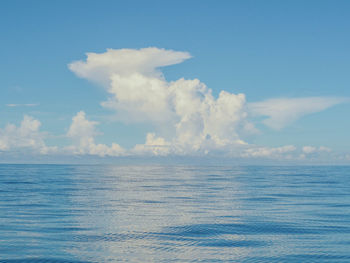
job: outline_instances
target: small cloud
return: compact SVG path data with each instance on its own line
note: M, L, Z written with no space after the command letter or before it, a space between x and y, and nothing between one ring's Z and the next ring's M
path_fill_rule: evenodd
M25 115L19 127L13 124L9 124L4 128L0 130L0 151L11 151L19 149L29 149L35 152L40 152L38 153L45 154L55 151L57 147L47 147L45 144L44 139L47 135L39 130L41 125L40 121L37 120L30 116Z
M302 152L305 154L311 154L325 152L331 152L332 150L330 148L322 146L318 147L309 146L305 146L302 148Z
M281 129L302 117L306 115L319 112L341 103L349 102L349 98L329 97L305 97L301 98L281 98L269 99L261 102L249 103L248 107L251 113L256 116L266 116L267 118L262 121L265 125L273 129L277 130Z
M124 154L124 150L119 144L113 143L110 147L104 144L96 144L94 137L99 134L95 127L98 123L94 121L89 121L86 117L85 111L80 111L73 117L71 125L67 133L67 137L71 138L73 140L74 144L65 148L70 153L82 155L88 154L92 155L105 156L119 156Z
M148 133L146 137L146 141L145 144L138 144L133 148L132 152L138 155L148 154L155 155L161 155L159 156L165 155L169 155L170 151L171 144L161 137L156 137L155 133Z
M330 152L333 150L327 147L321 146L319 147L319 151L324 152Z
M291 157L291 153L295 152L297 148L293 145L287 145L285 146L277 147L273 148L267 147L258 147L250 146L240 155L243 157L262 158L283 159L290 159Z
M33 103L29 103L27 104L6 104L7 107L34 107L40 105L38 104Z
M303 153L310 154L310 153L314 153L317 149L316 147L308 146L304 146L302 149Z

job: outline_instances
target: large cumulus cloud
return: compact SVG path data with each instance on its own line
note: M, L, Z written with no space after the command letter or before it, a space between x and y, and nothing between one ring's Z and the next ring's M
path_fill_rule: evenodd
M109 96L100 105L114 111L119 121L128 122L146 123L154 129L145 135L145 143L136 145L130 149L123 149L118 143L104 144L97 143L95 139L100 134L97 129L98 122L89 119L83 110L75 114L66 134L60 137L68 138L71 143L67 146L49 147L45 144L46 133L39 130L41 123L32 117L25 115L20 125L8 124L0 130L0 153L15 151L29 151L41 154L49 154L115 156L156 155L160 156L173 155L207 155L246 158L297 159L314 158L331 154L331 149L323 146L307 146L300 148L290 145L271 147L249 144L243 140L248 133L252 134L257 133L255 122L261 122L272 129L280 130L307 114L315 113L349 100L345 98L331 97L275 98L257 102L247 102L244 94L235 94L224 90L220 91L217 97L212 94L212 90L198 79L180 79L173 81L167 81L160 68L180 63L192 57L189 53L155 48L144 48L142 49L109 49L103 53L87 53L86 59L69 63L69 69L77 75L105 88ZM20 104L6 104L12 108Z
M189 53L151 47L140 49L121 49L117 50L109 49L103 53L87 53L87 59L73 62L68 67L78 76L84 78L103 86L110 95L107 101L100 103L104 107L115 110L120 121L131 122L145 122L153 124L154 131L146 135L146 142L142 145L136 145L132 152L133 154L148 153L159 155L172 154L191 154L224 151L232 154L236 149L245 155L250 156L269 155L265 148L261 148L256 152L257 148L251 147L247 153L247 143L242 140L241 133L253 132L257 131L253 123L249 121L248 117L265 116L261 123L274 129L281 129L307 114L318 112L345 101L344 99L332 97L276 98L260 102L247 103L244 94L235 94L222 90L216 99L212 94L212 90L198 79L189 80L181 78L175 81L167 81L160 70L161 67L177 64L192 57ZM284 151L275 150L274 153L281 153Z
M221 91L218 98L213 97L211 89L197 79L187 80L182 78L176 81L168 82L159 70L160 67L167 66L179 63L191 57L187 52L180 52L155 48L146 48L138 50L125 49L117 50L108 50L103 54L87 53L87 61L77 61L70 64L69 68L80 77L90 80L104 86L111 96L102 105L116 110L120 120L124 121L149 122L153 123L158 134L152 137L160 136L158 140L166 142L162 147L169 153L183 154L213 150L244 143L239 137L238 131L249 122L246 121L247 114L245 110L245 95ZM149 141L151 137L148 135L143 152L147 149L151 152L159 152L159 146L150 147ZM164 127L168 127L167 138L161 138ZM156 128L162 126L161 130Z

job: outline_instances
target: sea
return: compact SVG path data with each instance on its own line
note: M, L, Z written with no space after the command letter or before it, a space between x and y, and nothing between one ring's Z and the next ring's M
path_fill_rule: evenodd
M114 262L297 262L350 262L350 166L274 166L144 165L28 165L0 164L0 262L24 263L37 262L43 263Z

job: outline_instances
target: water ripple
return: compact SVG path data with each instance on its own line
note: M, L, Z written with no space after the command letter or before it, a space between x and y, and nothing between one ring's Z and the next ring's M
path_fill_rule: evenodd
M175 262L180 263L199 262L350 262L350 179L350 167L266 167L254 166L238 167L159 166L47 165L0 165L0 262L17 263L43 262L64 263L101 262Z

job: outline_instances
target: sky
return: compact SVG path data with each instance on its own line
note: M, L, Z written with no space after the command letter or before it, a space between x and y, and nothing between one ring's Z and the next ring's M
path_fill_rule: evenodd
M170 160L174 158L224 159L250 163L281 162L302 163L350 164L349 116L350 112L349 69L350 64L349 1L120 1L5 1L0 3L0 72L0 162L83 162L137 158Z

